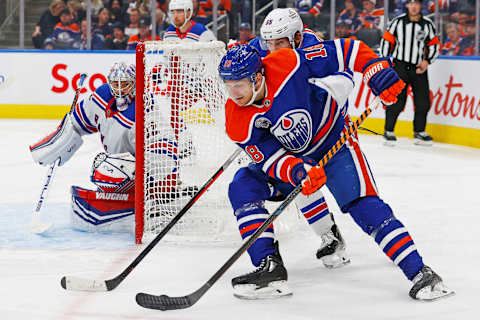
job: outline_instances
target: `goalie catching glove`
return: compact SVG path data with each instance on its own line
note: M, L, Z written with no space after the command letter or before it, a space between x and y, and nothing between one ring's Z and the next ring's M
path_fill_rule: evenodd
M381 58L377 59L374 59L365 66L363 70L363 80L365 84L367 84L375 95L380 97L381 101L386 105L390 105L396 102L398 96L405 86L404 82L398 75L392 67L392 64L388 58Z
M291 175L292 181L295 186L302 184L302 194L307 195L311 195L319 189L325 184L327 180L325 172L323 168L318 166L316 162L313 159L304 157L294 159L295 164L291 165Z

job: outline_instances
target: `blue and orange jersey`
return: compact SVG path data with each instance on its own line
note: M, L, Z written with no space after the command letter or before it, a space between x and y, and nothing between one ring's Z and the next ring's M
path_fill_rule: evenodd
M376 9L371 12L368 12L364 11L359 14L359 18L363 24L364 29L365 28L375 28L382 29L383 27L384 13L384 9Z
M52 33L46 38L44 42L44 46L48 44L52 44L55 49L73 49L73 45L80 37L81 33L79 27L76 23L71 24L67 26L63 25L60 21L55 27Z
M229 137L249 154L257 167L273 178L290 181L285 175L289 166L294 164L295 157L304 156L319 158L337 141L345 123L345 105L339 105L330 93L315 84L312 79L336 75L346 77L353 84L352 73L345 73L346 70L363 72L365 65L371 60L379 57L362 42L349 39L340 39L332 41L325 41L315 46L304 49L280 49L264 58L263 63L266 80L266 95L261 105L241 107L229 98L226 104L226 130Z
M127 50L135 50L138 43L141 43L145 41L150 41L152 40L152 36L151 34L146 38L148 39L141 39L139 34L137 34L130 37L127 44ZM155 40L161 40L157 34Z

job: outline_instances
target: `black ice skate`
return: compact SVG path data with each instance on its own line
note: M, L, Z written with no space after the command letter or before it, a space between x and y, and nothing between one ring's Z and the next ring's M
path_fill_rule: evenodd
M247 299L251 300L256 299L271 299L292 295L292 292L288 286L287 283L288 276L278 249L278 242L275 242L275 253L264 258L261 262L258 268L254 271L244 275L236 277L232 279L232 285L234 289L234 296L241 299Z
M418 145L429 146L433 145L433 138L428 134L424 131L420 132L415 132L414 135L414 144Z
M385 131L383 135L384 139L384 145L393 146L395 146L397 141L397 139L393 131Z
M454 291L445 286L440 276L433 271L430 267L424 266L414 278L412 281L414 284L409 293L412 298L417 300L432 301L448 296L453 295Z
M316 257L322 261L325 267L330 269L335 268L339 268L350 263L350 259L346 253L345 248L345 243L340 233L336 224L334 224L331 229L331 230L326 233L321 235L322 241L322 246L318 249L316 253Z

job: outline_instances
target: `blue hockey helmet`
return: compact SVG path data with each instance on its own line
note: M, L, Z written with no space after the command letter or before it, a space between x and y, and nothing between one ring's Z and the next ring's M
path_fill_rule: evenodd
M239 80L247 78L253 83L255 82L255 76L258 72L262 72L263 67L261 57L256 48L249 45L236 45L228 50L222 59L218 68L220 76L224 81L231 80Z

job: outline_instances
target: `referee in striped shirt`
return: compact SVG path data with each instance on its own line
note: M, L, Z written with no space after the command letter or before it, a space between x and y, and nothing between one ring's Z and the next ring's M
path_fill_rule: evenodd
M430 108L430 98L427 67L438 57L440 45L433 22L421 14L422 0L407 0L407 13L400 15L392 20L383 37L380 44L381 55L385 57L392 55L394 64L394 68L400 77L407 84L400 94L396 103L386 108L386 116L384 137L387 145L394 145L396 141L394 130L395 124L399 115L404 108L406 101L406 95L408 84L412 86L415 108L413 124L415 144L432 145L433 138L425 132L427 114Z

